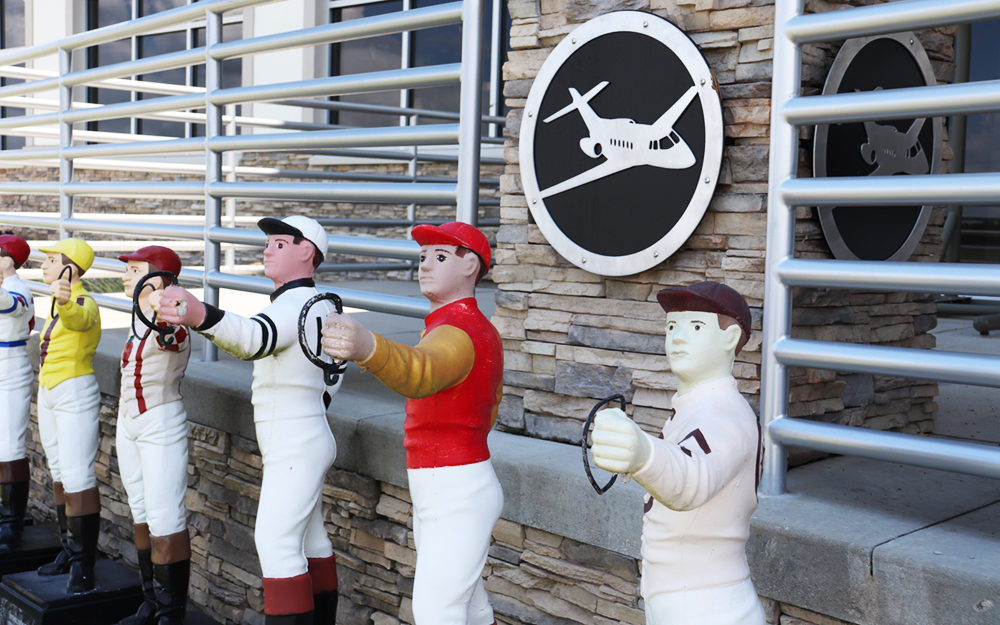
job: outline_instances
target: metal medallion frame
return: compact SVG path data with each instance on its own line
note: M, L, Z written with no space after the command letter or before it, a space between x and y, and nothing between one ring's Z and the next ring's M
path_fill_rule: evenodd
M723 154L723 125L721 104L717 84L709 66L693 41L673 24L653 14L634 11L619 11L600 16L585 23L564 38L550 54L534 80L525 107L520 130L520 164L522 183L528 205L535 222L554 249L577 267L599 275L610 276L633 275L654 267L676 252L696 229L707 209L717 184ZM681 218L665 235L652 245L638 252L621 256L605 256L585 249L567 237L557 225L547 210L536 179L534 155L537 114L551 82L558 71L574 52L598 37L616 32L641 34L656 39L676 55L688 71L697 89L704 117L705 144L700 175L701 184L697 186Z
M911 31L850 39L845 42L835 58L822 91L823 95L836 94L847 70L858 52L871 42L880 39L890 39L898 42L910 53L921 72L926 86L932 86L937 84L932 65L923 46ZM824 206L818 208L820 223L826 240L835 258L842 260L862 260L847 246L832 213L835 207ZM884 261L907 261L919 244L931 215L932 206L921 206L919 215L908 237L898 250ZM829 125L816 125L813 147L813 175L817 178L826 177ZM939 173L942 139L942 121L939 116L928 119L932 125L933 144L930 156L930 173Z

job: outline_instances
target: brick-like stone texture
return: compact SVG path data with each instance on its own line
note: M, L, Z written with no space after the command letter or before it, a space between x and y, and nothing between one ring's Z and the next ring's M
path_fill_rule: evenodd
M511 3L513 49L504 67L508 104L506 168L501 179L501 222L494 279L500 287L494 321L502 333L509 372L505 380L506 401L499 428L531 436L575 442L593 399L630 389L630 413L648 432L658 431L670 413L670 396L677 386L663 355L663 314L654 298L658 289L709 279L726 283L745 296L753 311L753 337L738 358L734 373L755 409L759 403L761 334L766 238L766 211L773 34L773 3L766 0L623 0L592 4L566 0L520 0ZM530 84L553 46L595 12L581 8L585 5L608 10L645 10L666 18L693 37L716 76L722 100L726 141L721 179L705 218L684 246L663 263L639 275L605 278L574 268L549 246L526 210L517 155L521 114ZM826 371L794 369L791 373L791 416L912 433L932 431L936 409L936 384L878 376L848 376ZM922 348L933 348L936 306L928 296L800 289L794 293L794 337ZM804 258L831 258L814 209L796 211L796 256ZM803 57L803 94L818 94L840 44L806 45ZM919 32L942 82L950 80L953 28ZM944 209L936 209L912 261L935 262L940 252ZM812 129L803 129L799 176L811 176ZM793 464L815 458L817 454L792 449ZM823 2L806 10L836 10L849 4Z

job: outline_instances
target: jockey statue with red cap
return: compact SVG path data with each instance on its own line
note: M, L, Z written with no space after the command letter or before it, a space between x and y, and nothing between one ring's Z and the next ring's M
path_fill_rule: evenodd
M0 238L0 406L6 406L7 418L0 433L0 553L18 549L21 543L29 492L30 468L26 452L26 431L28 426L34 373L27 354L26 344L35 322L32 293L16 272L28 259L30 252L29 244L21 237L11 234L2 234Z
M180 391L180 384L189 361L191 345L190 332L182 326L169 327L170 332L155 332L140 325L138 331L133 318L121 360L121 392L117 422L116 445L121 476L133 517L135 542L144 598L136 614L121 621L121 625L173 625L182 623L185 616L191 553L184 501L187 485L188 447L188 422ZM169 248L153 245L117 257L127 265L123 280L124 293L132 298L140 281L152 271L165 271L178 277L182 264L177 254ZM157 301L163 289L175 282L168 277L160 276L147 279L137 297L140 310L149 318L151 310L150 300Z
M664 288L656 297L667 314L665 347L670 368L679 380L677 393L672 398L673 415L665 424L658 439L648 435L619 409L602 410L596 415L592 449L596 465L611 472L630 475L648 491L643 524L641 591L644 599L648 625L765 625L765 616L752 583L745 553L751 517L757 506L756 489L763 454L758 419L738 389L731 370L736 356L750 337L751 315L746 301L733 288L714 282L700 282L687 287Z
M412 608L415 625L488 625L495 622L482 579L492 532L503 506L503 493L492 466L486 438L495 421L502 392L503 354L500 335L478 308L474 295L476 285L489 269L491 254L486 235L470 224L451 222L441 226L419 225L412 230L413 239L421 245L419 279L422 294L430 300L430 313L425 320L425 330L417 347L406 346L370 332L348 315L329 314L323 332L323 350L334 359L356 361L391 389L407 397L404 441L408 479L413 508L413 527L417 556Z

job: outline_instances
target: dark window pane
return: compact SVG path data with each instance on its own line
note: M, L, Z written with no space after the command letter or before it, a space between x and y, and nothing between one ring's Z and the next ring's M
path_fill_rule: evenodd
M171 32L138 38L138 50L140 58L146 58L186 49L186 32ZM183 137L185 133L184 123L145 119L139 119L138 124L138 133L143 134L178 137ZM140 80L152 82L175 84L185 84L186 72L184 68L176 68L138 76ZM138 99L150 99L163 96L162 94L146 93L138 93Z
M402 36L397 34L356 41L346 42L332 46L332 75L342 75L402 68ZM401 11L403 3L399 0L333 10L332 21L338 22ZM364 126L368 127L396 125L398 117L379 114L344 111L331 115L331 122L351 126ZM400 106L400 95L398 91L352 95L339 98L343 102L383 105L396 107Z
M25 45L25 29L24 0L3 0L3 31L2 35L3 39L0 44L4 48L11 48Z
M88 26L88 31L113 24L130 20L132 17L132 0L89 0L90 16L96 17L96 21L92 21Z
M139 13L140 17L149 15L174 8L187 5L185 0L140 0L139 5Z

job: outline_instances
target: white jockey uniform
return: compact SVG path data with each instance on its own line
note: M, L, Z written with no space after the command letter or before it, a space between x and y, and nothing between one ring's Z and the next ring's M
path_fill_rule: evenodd
M34 372L28 358L26 344L35 322L33 299L28 287L16 274L5 279L0 287L0 404L6 412L6 417L0 426L0 462L12 462L26 457L25 435L29 420L31 395L34 378Z
M336 456L336 445L325 414L329 399L339 388L342 376L334 387L325 386L323 371L308 360L301 350L298 341L298 320L305 303L318 293L311 278L290 281L272 293L270 305L255 316L246 318L208 306L205 321L196 330L231 355L244 360L254 360L252 395L256 433L264 467L261 492L255 531L255 541L264 578L291 578L308 573L307 559L332 557L333 549L323 523L321 504L324 479ZM313 306L306 324L311 344L318 343L322 321L335 308L327 300Z
M188 447L187 440L188 429L187 416L181 399L180 386L190 355L191 342L189 330L179 326L163 340L158 332L141 332L139 337L132 328L123 351L121 365L122 374L116 440L120 471L135 524L148 524L152 536L165 537L187 530L184 498L187 486Z
M751 517L757 506L756 490L761 458L760 431L756 415L737 389L735 378L727 377L697 387L673 398L674 416L664 424L660 440L653 439L650 459L633 477L648 490L643 526L641 591L644 598L648 625L764 625L765 617L751 581L745 551Z

